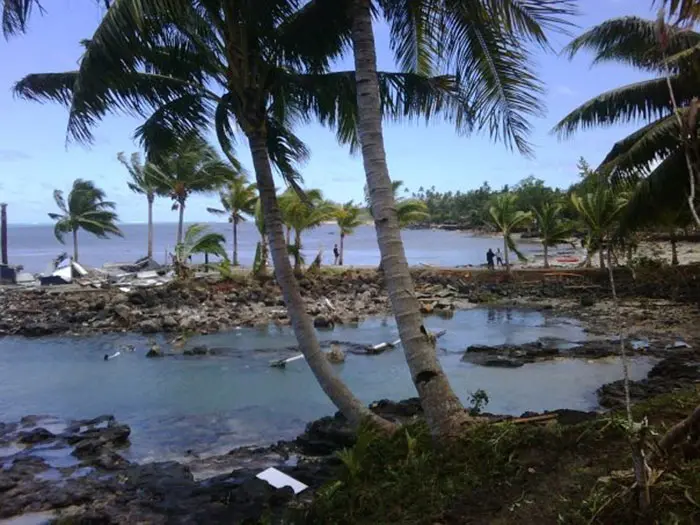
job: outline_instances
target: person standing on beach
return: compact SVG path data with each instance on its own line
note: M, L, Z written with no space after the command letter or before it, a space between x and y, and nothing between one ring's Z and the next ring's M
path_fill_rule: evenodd
M491 248L489 248L486 254L487 261L487 265L488 269L493 270L494 268L494 258L495 254Z
M333 249L334 259L334 265L338 265L339 261L339 257L340 255L339 251L338 246L339 245L335 244Z
M502 253L500 248L497 248L496 255L496 265L500 267L504 266L503 265Z

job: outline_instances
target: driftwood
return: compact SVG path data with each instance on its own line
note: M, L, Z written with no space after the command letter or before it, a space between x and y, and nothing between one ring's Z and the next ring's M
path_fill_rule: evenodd
M694 436L696 439L700 438L700 405L698 405L689 416L669 429L668 431L660 441L658 447L661 453L668 454L673 447L681 443L690 436Z

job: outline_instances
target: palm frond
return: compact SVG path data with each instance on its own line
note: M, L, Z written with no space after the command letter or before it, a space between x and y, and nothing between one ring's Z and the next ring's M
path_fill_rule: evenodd
M668 87L665 78L659 78L639 82L605 92L583 104L566 116L554 127L553 132L562 137L569 136L577 130L645 120L657 119L669 115L673 109L669 97ZM690 101L696 92L694 86L689 84L682 79L677 77L672 79L672 84L679 104L684 104Z
M2 28L3 34L6 39L12 36L26 31L26 25L34 9L44 11L39 0L3 0L2 9Z

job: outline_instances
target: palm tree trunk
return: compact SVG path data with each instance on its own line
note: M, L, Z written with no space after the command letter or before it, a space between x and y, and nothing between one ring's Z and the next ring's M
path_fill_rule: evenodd
M511 271L509 259L509 253L507 239L507 235L509 235L505 232L503 233L504 239L503 238L504 248L504 256L506 268L506 270L509 274Z
M340 238L339 260L338 262L339 266L343 266L344 252L344 243L345 233L341 231Z
M154 196L149 194L147 198L148 202L148 231L147 252L147 256L149 259L153 259L153 244L154 240L153 221L153 208Z
M3 202L0 206L0 250L1 254L0 261L3 265L8 265L8 248L7 215L7 204Z
M352 36L355 62L359 124L359 133L364 166L381 257L381 266L409 368L432 434L437 437L448 438L454 437L461 433L462 424L469 419L459 399L453 391L436 355L434 339L424 326L402 242L391 181L389 176L383 139L374 37L372 27L371 0L354 0L353 9Z
M179 213L178 226L177 234L176 245L178 245L182 242L183 236L184 219L185 199L178 199L178 209Z
M233 225L233 262L233 266L239 266L238 255L238 241L237 237L238 221L238 217L233 217L232 223Z
M672 259L671 264L675 266L675 265L679 265L679 263L677 251L677 242L675 232L672 231L670 235L670 240L672 251Z
M599 260L600 268L603 269L605 268L605 264L604 249L603 244L601 241L599 248Z
M287 226L286 229L286 235L285 239L288 247L291 243L291 227Z
M74 250L73 257L73 261L77 263L79 254L78 249L78 229L74 228L72 232L73 240L73 246Z
M394 426L387 421L375 415L358 399L352 393L344 383L338 378L321 349L301 294L299 286L290 264L280 210L278 205L273 176L267 150L267 141L263 132L249 134L249 141L267 232L270 242L270 249L274 265L276 279L281 289L290 319L299 347L322 389L355 429L363 421L369 419L378 427L387 431L393 430Z
M294 266L294 272L297 273L301 272L301 258L302 260L301 251L301 235L299 231L295 229L294 234L295 238L294 241L295 249L296 247Z
M548 250L548 246L547 243L544 243L544 268L549 268Z

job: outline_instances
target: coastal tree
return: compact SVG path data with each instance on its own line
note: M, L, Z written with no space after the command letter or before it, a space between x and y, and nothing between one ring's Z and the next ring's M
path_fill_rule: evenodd
M519 260L526 261L526 257L519 251L515 242L512 236L513 232L516 228L521 227L532 220L532 214L518 209L517 196L511 193L503 193L495 196L492 204L489 209L489 213L494 226L503 234L504 254L506 269L509 273L511 269L510 265L509 252L515 253Z
M333 218L334 206L323 198L322 192L317 189L309 189L304 191L304 198L295 189L289 188L280 199L282 204L283 212L288 229L293 233L294 238L291 250L294 260L294 272L300 272L303 263L302 252L302 234L306 231L313 229Z
M571 194L572 203L579 215L579 220L586 230L585 244L587 251L586 265L590 265L592 255L597 251L599 255L600 268L605 268L605 261L604 250L607 244L609 250L617 224L619 218L627 203L626 197L607 185L600 185L594 191L580 195L576 193Z
M170 197L173 201L172 209L178 211L178 223L176 245L181 243L183 238L184 215L187 199L194 193L211 193L227 181L234 180L238 175L236 168L221 160L215 149L203 139L194 134L184 137L165 151L159 151L155 161L151 165L151 169L159 185L159 192Z
M272 170L276 166L289 183L298 187L296 165L308 154L305 145L292 133L292 123L313 116L338 131L339 140L356 143L357 107L355 73L351 71L329 73L330 62L341 54L347 41L347 2L277 2L210 2L193 4L185 0L167 2L141 2L126 0L113 4L89 41L77 71L28 76L16 85L16 93L26 98L61 102L69 106L69 136L88 143L91 138L90 128L108 112L123 110L148 117L137 133L148 151L160 151L184 133L205 133L212 122L224 154L233 152L234 129L243 132L251 151L276 273L300 348L322 387L354 426L367 418L386 430L393 427L367 409L336 376L320 349L287 256ZM429 77L412 73L381 73L382 109L387 118L408 120L444 108L465 107L465 94L452 76Z
M61 213L48 213L49 217L56 222L54 229L55 236L61 243L65 243L65 234L71 234L73 243L73 260L77 263L79 259L78 240L78 232L82 229L100 238L107 238L111 235L123 236L117 225L118 217L115 211L115 202L107 201L104 191L96 187L94 182L76 178L66 200L61 190L54 190L53 198Z
M255 184L248 183L246 179L242 176L238 176L226 185L219 195L222 208L207 208L208 212L218 215L224 215L228 217L228 221L232 224L233 234L232 262L233 266L239 266L238 251L238 225L246 220L246 215L253 215L258 198Z
M400 180L396 180L392 182L392 193L396 209L397 220L401 229L413 224L423 222L431 218L426 203L417 198L411 198L403 196L409 191L404 187L404 182ZM365 200L368 211L372 214L370 195L368 186L366 184L364 188Z
M561 244L570 243L570 237L573 229L571 224L563 218L563 205L559 203L549 202L545 201L538 206L534 206L532 209L539 233L544 253L544 267L549 269L549 262L548 251L549 247L555 246Z
M147 162L145 166L141 160L139 153L133 153L128 160L124 152L119 152L117 156L119 162L125 166L131 178L127 183L129 188L134 192L145 196L147 201L148 216L147 217L148 224L147 255L148 259L153 259L153 244L154 240L153 221L153 203L161 185L157 177L155 172Z
M361 216L361 208L351 201L336 207L334 214L340 233L339 254L338 264L342 266L344 262L344 243L346 235L352 235L357 227L361 226L363 222Z
M565 49L570 58L584 51L593 52L593 64L614 63L629 65L652 78L605 92L584 103L562 119L554 128L561 138L569 137L578 130L634 122L643 122L639 128L613 145L596 172L611 182L636 183L642 179L653 181L652 185L658 189L673 187L684 196L691 211L695 212L694 188L697 184L699 152L685 138L697 145L697 108L693 109L694 99L700 95L697 85L700 78L696 50L700 43L700 34L691 27L664 26L660 35L658 21L632 17L623 17L606 21L590 29L572 41ZM664 191L658 196L656 204L672 208L676 200L670 192ZM637 190L644 191L644 186L636 186ZM591 191L583 190L582 195Z
M257 245L255 259L254 257L253 271L255 275L259 275L265 272L268 264L268 238L263 209L260 200L258 199L255 204L253 216L254 216L254 222L260 236L260 240Z
M393 50L403 70L430 74L440 68L454 73L469 86L468 105L434 109L451 115L458 127L469 130L470 126L490 131L492 138L501 139L525 153L531 152L526 136L529 129L527 116L539 113L542 86L531 69L529 45L548 46L545 29L561 27L564 17L573 12L573 2L552 0L544 1L529 0L500 2L477 0L455 2L447 0L403 0L391 1L351 0L351 39L354 53L357 88L358 134L386 285L410 372L432 433L442 437L455 436L468 418L459 399L452 389L436 356L433 340L424 326L403 246L383 139L381 93L373 28L373 13L380 12L389 24Z
M184 278L190 275L191 271L188 263L193 255L202 254L209 254L218 256L227 261L227 256L225 248L225 237L221 234L210 232L207 226L199 224L192 224L187 229L182 240L175 247L173 258L176 273L180 278Z

